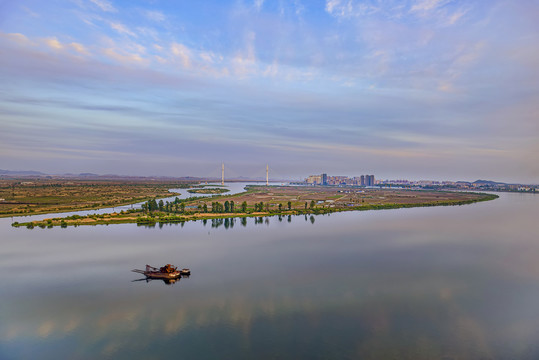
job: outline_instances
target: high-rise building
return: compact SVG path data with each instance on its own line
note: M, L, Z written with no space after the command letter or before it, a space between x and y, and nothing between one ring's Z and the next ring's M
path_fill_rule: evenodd
M365 182L365 177L366 176L362 175L360 177L360 184L361 186L365 186L366 185Z

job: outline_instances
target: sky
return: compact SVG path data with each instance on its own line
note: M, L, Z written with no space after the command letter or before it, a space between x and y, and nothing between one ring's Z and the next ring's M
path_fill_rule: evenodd
M379 179L490 180L539 184L539 0L312 0L0 0L0 169L41 171L48 173L84 173L156 176L220 176L221 163L225 162L227 176L263 177L268 163L271 177L300 179L310 174L350 175L373 174Z

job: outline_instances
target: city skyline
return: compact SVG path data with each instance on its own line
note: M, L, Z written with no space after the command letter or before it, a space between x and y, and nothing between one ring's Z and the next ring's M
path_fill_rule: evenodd
M535 18L539 4L531 2L422 0L398 1L236 1L178 2L168 1L70 0L51 2L29 0L0 3L0 78L3 84L0 93L0 169L33 170L49 173L87 173L150 176L220 176L215 169L224 161L239 176L263 176L267 162L277 177L298 179L319 172L347 175L380 173L380 178L394 178L473 181L479 179L524 183L539 183L539 124L536 117L539 112L539 28Z

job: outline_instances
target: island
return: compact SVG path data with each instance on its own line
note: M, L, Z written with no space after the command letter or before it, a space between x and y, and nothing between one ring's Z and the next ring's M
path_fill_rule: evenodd
M229 192L229 190L225 188L208 188L202 187L204 188L200 188L190 189L186 191L190 193L201 194L220 194L224 193Z
M462 205L495 199L497 195L481 193L465 192L362 188L345 188L317 186L313 187L299 186L248 186L245 192L229 195L200 196L183 199L176 198L172 201L165 201L155 198L147 201L139 208L105 214L92 214L85 216L76 215L65 217L57 217L27 222L13 222L13 226L30 228L39 227L44 228L90 225L129 223L151 226L157 223L174 223L207 219L238 217L259 217L281 215L325 214L346 211L360 211L435 206L447 206Z

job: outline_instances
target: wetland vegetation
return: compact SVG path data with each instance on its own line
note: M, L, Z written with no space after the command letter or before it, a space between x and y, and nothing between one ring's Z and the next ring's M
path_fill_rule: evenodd
M121 223L136 223L140 225L152 225L158 223L167 223L182 222L206 219L215 219L235 217L257 217L281 215L325 214L344 211L359 211L434 206L464 205L476 202L496 199L497 195L464 192L422 191L391 189L376 189L284 186L249 186L245 192L232 195L199 196L182 199L176 197L174 201L159 200L155 197L146 201L140 208L105 214L91 214L86 216L74 215L21 223L15 222L13 226L30 228L39 227L43 228Z

